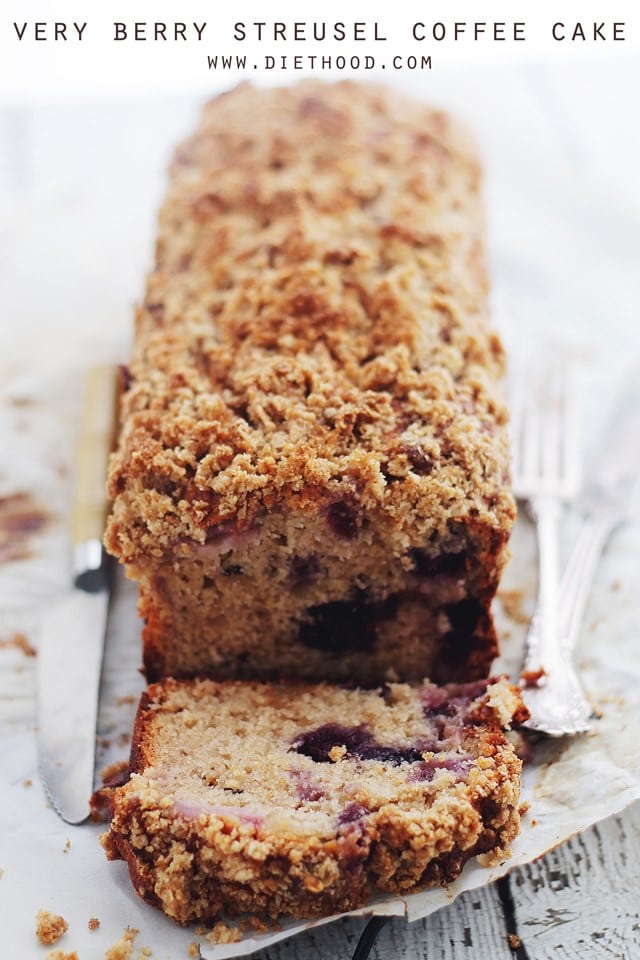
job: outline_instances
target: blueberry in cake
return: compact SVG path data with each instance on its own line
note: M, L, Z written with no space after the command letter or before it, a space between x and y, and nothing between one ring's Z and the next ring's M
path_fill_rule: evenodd
M526 714L516 690L500 679L439 687L427 682L413 685L392 683L366 690L327 685L168 679L151 686L139 705L132 744L130 780L110 796L111 827L102 839L109 858L126 860L136 892L180 923L246 913L274 919L280 916L311 917L359 907L375 892L405 893L454 879L468 859L482 854L491 860L502 858L519 828L520 762L501 730L522 720Z

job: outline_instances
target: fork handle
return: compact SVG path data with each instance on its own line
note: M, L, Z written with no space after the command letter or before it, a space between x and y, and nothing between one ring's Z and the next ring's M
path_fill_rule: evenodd
M530 501L530 510L536 525L538 548L539 581L537 607L527 635L524 666L524 670L532 673L541 670L548 674L557 669L560 664L564 665L564 659L558 643L559 611L559 528L561 505L559 500L552 496L539 496Z

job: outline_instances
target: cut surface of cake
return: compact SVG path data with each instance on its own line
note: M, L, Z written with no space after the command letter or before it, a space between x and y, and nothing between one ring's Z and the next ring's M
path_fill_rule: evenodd
M405 893L453 880L469 858L483 854L494 860L504 856L519 827L520 762L501 730L527 715L516 690L500 679L459 685L393 684L366 690L316 684L263 684L252 682L167 680L151 686L140 702L132 744L130 780L115 789L110 799L111 827L102 839L109 858L126 860L136 892L180 923L248 913L275 920L278 916L311 917L357 908L375 893Z
M307 84L263 91L244 85L206 105L198 131L176 153L169 190L160 214L156 259L137 318L135 343L123 404L123 428L109 478L114 505L105 542L139 584L147 677L287 678L376 684L388 680L469 680L487 676L497 646L489 610L506 556L506 545L515 510L509 486L506 416L500 389L504 353L488 319L478 158L465 133L446 114L373 86Z

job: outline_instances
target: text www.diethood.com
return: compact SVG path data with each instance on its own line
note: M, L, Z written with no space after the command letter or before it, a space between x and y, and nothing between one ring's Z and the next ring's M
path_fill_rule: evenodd
M431 55L409 56L396 55L383 60L372 55L335 56L325 55L266 55L251 63L246 55L207 55L209 71L221 70L244 71L248 69L281 71L310 70L314 71L333 70L365 71L370 70L432 70Z

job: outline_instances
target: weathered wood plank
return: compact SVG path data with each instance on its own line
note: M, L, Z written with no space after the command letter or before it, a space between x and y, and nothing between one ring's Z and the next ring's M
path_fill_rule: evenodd
M380 934L370 960L514 960L602 960L638 960L640 956L640 803L621 815L607 820L568 841L537 862L514 870L509 879L514 918L506 917L498 885L461 895L452 905L413 925L394 918ZM344 920L286 941L255 955L258 960L312 960L350 958L365 923L361 920ZM517 933L522 945L517 952L509 947L508 933Z
M499 894L496 885L464 894L446 908L421 921L409 924L401 918L393 918L380 933L370 956L373 960L457 960L513 960L514 955L508 947L507 933ZM365 925L365 920L347 919L330 924L276 945L253 956L258 960L349 960Z
M529 960L572 960L577 957L628 960L640 957L640 804L636 804L623 815L611 818L576 836L537 862L514 870L510 878L517 930Z

